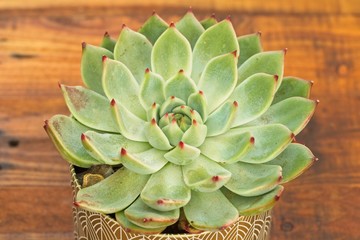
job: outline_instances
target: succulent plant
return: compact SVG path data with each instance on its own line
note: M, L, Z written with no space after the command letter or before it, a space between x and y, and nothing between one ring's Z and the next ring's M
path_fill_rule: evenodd
M308 148L294 141L294 137L303 129L313 114L318 101L308 100L312 82L293 77L283 77L285 50L275 51L262 51L259 33L237 37L229 17L219 22L213 16L200 22L189 10L177 23L166 24L155 12L137 32L124 25L116 42L106 33L100 47L82 43L81 76L86 87L59 85L72 116L56 115L46 122L45 129L63 158L73 165L83 168L99 165L114 166L117 170L109 176L90 176L96 182L78 191L75 204L85 209L106 214L115 214L116 219L126 230L147 234L160 233L168 226L176 223L188 232L222 229L237 220L240 215L253 215L272 208L284 189L282 184L295 178L310 166L316 159Z

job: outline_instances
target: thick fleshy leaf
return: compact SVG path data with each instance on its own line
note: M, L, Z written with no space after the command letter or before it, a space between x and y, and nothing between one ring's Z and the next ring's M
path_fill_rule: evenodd
M103 66L102 61L102 57L105 56L112 59L113 57L113 53L106 49L101 47L94 46L89 44L83 43L82 46L83 47L81 63L81 76L85 86L98 93L104 95L104 91L103 91L101 79L102 79Z
M217 56L225 54L231 52L235 51L239 54L239 48L235 32L233 27L230 21L227 19L220 22L209 28L201 35L196 44L193 51L192 79L197 83L199 80L205 67L211 59Z
M116 124L114 120L110 109L110 105L108 99L101 95L93 91L80 86L76 86L72 87L63 85L61 85L61 89L64 96L65 101L71 113L78 121L87 126L91 128L103 131L112 132L118 132Z
M220 188L229 181L230 177L231 177L231 173L218 164L201 154L195 161L189 164L182 167L183 170L184 180L187 186L193 190L204 192L211 192L216 190Z
M243 162L254 163L262 163L267 162L273 159L281 153L290 143L293 139L294 135L288 128L283 125L279 124L270 124L268 125L251 127L231 129L226 135L230 134L239 133L249 132L254 137L255 141L254 146L244 155L239 159Z
M259 196L249 197L240 196L236 194L225 188L220 189L227 198L237 209L240 215L244 215L245 216L258 214L263 212L272 208L279 199L285 187L278 185L271 191L265 194Z
M108 33L107 31L104 35L103 39L100 46L103 48L104 48L110 51L111 52L115 51L114 50L114 48L116 44L116 40L112 39Z
M174 224L179 218L180 212L178 208L170 211L161 211L151 208L143 202L143 200L139 197L136 201L129 206L124 212L129 221L141 227L146 228L156 228L156 229Z
M282 168L276 165L254 164L247 163L241 162L236 163L223 165L224 168L231 172L232 176L230 180L224 186L236 194L243 196L256 196L261 195L270 191L276 187L280 182L282 178Z
M236 115L237 110L238 108L238 104L236 101L232 102L228 101L225 103L211 114L209 116L205 124L206 124L208 130L207 131L207 136L216 136L221 134L227 132L230 128Z
M145 109L149 108L149 106L155 102L158 104L162 104L165 100L164 87L164 81L161 76L155 73L148 71L146 71L144 79L140 87L140 91L139 98L141 103L144 108Z
M76 166L87 168L93 165L99 164L101 163L90 155L88 153L82 146L80 137L82 133L89 129L72 118L67 116L61 115L55 115L49 120L45 122L44 128L47 133L57 149L63 158L70 163Z
M176 23L176 27L188 40L189 41L192 48L196 45L195 44L200 36L205 30L204 28L191 11L188 11L184 16L183 18L179 20L180 21Z
M115 99L118 103L119 102L135 115L145 120L146 118L146 113L140 102L138 97L139 93L139 86L135 79L128 68L121 62L105 58L104 60L103 79L102 77L103 87L104 91L109 100Z
M295 77L284 77L280 87L279 88L276 93L273 101L272 104L279 102L288 98L298 96L298 97L309 98L312 84L312 82Z
M141 197L144 202L149 206L154 209L161 211L168 211L176 209L181 207L187 204L191 197L191 193L189 188L184 183L182 171L180 166L170 163L169 162L166 166L156 173L152 175L141 193Z
M188 220L187 220L183 210L184 209L180 209L180 215L178 223L178 228L187 232L187 233L194 234L199 234L203 232L204 232L204 230L200 230L195 228L191 226Z
M171 113L173 109L179 106L185 105L185 102L177 97L172 96L168 98L167 98L165 102L162 105L160 109L160 116L162 116L166 114L167 113Z
M222 104L231 94L236 86L237 78L236 57L236 53L230 53L213 58L206 66L200 80L198 84L198 89L202 90L206 97L208 105L208 109L209 113L213 112L216 108Z
M133 75L139 84L143 80L144 74L144 70L151 67L151 59L152 45L148 39L143 35L128 28L129 27L124 26L120 34L114 49L114 59L120 61L126 65Z
M195 119L192 120L192 124L189 128L183 135L181 140L185 143L192 146L197 147L198 147L203 144L207 135L207 126L203 124L199 124Z
M174 118L171 122L171 123L166 126L162 128L162 130L167 137L169 141L172 146L176 146L181 140L184 133L178 125L176 119Z
M176 74L181 68L187 74L191 74L192 57L192 53L190 44L187 40L175 27L176 26L171 25L159 38L156 42L153 49L151 56L151 65L153 71L159 74L163 77L165 81Z
M176 97L181 99L186 102L191 94L195 93L197 90L195 83L187 76L186 76L182 70L178 74L171 78L166 82L165 89L165 97L168 98L172 96L176 96Z
M206 138L205 142L199 147L201 153L216 162L226 163L230 164L236 162L245 154L250 150L253 145L255 140L248 131L247 132L239 133L221 135L214 137Z
M146 123L145 126L145 135L150 145L151 145L155 148L161 150L168 150L172 148L174 148L170 145L169 141L166 136L157 124L155 119L153 119L150 123Z
M84 147L90 155L106 164L111 165L117 165L121 163L120 160L119 152L121 148L126 148L126 150L132 153L137 153L142 152L148 150L152 147L147 143L142 142L132 141L119 134L98 133L93 131L86 131L82 136L82 143Z
M200 91L190 95L187 102L189 107L195 110L196 110L201 116L204 123L207 119L208 115L208 109L207 104L208 106L207 100L202 91Z
M248 59L255 54L262 52L261 39L260 40L261 34L259 31L258 33L246 35L241 36L237 38L239 46L241 53L239 57L238 63L238 67L241 65Z
M147 121L152 121L150 120L155 119L157 123L159 120L160 105L159 104L153 103L149 109L147 111Z
M192 226L198 229L205 230L218 230L223 229L235 222L239 216L237 210L221 192L220 190L217 190L213 192L200 192L192 191L191 195L191 199L189 203L184 207L184 212L188 220Z
M149 178L149 175L141 175L126 169L127 168L121 168L113 174L107 178L96 184L86 188L80 189L76 196L76 200L75 204L87 210L92 211L108 214L117 212L122 210L128 207L139 195Z
M164 155L165 158L169 161L175 164L180 165L186 165L194 161L198 158L200 154L200 150L197 148L189 145L182 142L179 142L179 143L175 148Z
M264 113L270 106L274 96L276 89L276 85L278 77L263 73L259 73L251 76L235 88L234 92L232 94L229 99L232 101L238 101L238 108L233 122L232 123L231 127L237 127L251 121L255 119Z
M154 12L152 16L147 19L147 20L139 30L139 34L140 33L146 36L153 45L159 37L168 27L168 25L159 15Z
M159 127L162 128L168 125L172 121L172 117L170 117L169 113L164 114L160 119L159 122Z
M290 181L294 179L300 175L306 170L317 160L309 149L305 146L301 144L295 143L291 143L281 154L266 164L273 165L278 165L282 167L283 177L281 183L285 183Z
M130 222L125 215L124 211L123 211L115 213L115 217L116 219L125 231L130 233L145 234L158 234L165 230L166 226L158 228L144 228Z
M132 152L127 150L129 149L122 148L121 151L121 161L124 166L132 171L133 171L139 174L151 174L156 172L160 170L167 162L168 161L164 158L164 154L167 152L162 151L152 148L143 152L135 153L130 153Z
M218 22L214 14L210 17L205 19L200 22L201 24L204 28L205 29L207 29L212 26L218 23Z
M247 124L248 126L263 125L275 123L279 123L284 125L287 127L296 135L301 132L310 120L314 112L318 102L316 101L300 97L292 97L284 100L273 105L262 115L258 118L252 121Z
M278 75L278 80L277 87L278 89L282 82L284 67L284 59L285 51L269 51L265 52L261 52L256 54L252 56L246 61L238 68L238 80L237 84L240 84L246 79L252 75L258 73L266 73L272 75Z
M121 134L125 136L127 138L134 141L146 142L148 140L147 139L144 132L145 124L146 122L129 111L126 107L119 103L118 103L113 99L111 102L111 108L114 118L116 121Z

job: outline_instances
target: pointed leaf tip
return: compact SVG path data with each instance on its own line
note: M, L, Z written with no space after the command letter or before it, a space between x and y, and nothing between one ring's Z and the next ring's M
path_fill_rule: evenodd
M81 205L77 202L73 202L73 204L75 207L79 207Z
M283 51L285 56L287 54L288 48L284 48Z
M188 12L189 13L193 13L192 6L189 6L187 13Z
M171 28L175 28L175 26L174 22L171 22L169 26Z
M262 32L260 31L258 31L257 34L260 38L262 36Z
M320 100L316 99L318 100L315 100L316 105L318 105L320 102Z
M197 125L197 121L194 119L193 118L192 124L196 126Z
M275 201L278 201L280 198L283 192L283 188L275 197L275 199L274 197Z
M155 10L153 10L152 14L153 16L157 14Z
M295 134L293 133L291 133L290 138L293 139L295 138Z
M81 46L82 44L82 49L85 49L86 47L86 42L82 42Z
M203 95L203 91L199 90L199 94L202 95Z
M58 83L58 87L61 89L62 84L59 82Z
M231 22L231 15L228 15L226 18L227 21Z
M102 62L104 62L109 58L107 56L103 55L102 58Z
M278 178L278 183L280 183L282 181L283 177L281 174Z
M125 148L121 148L121 156L123 156L127 154L127 152Z
M235 107L238 107L238 102L236 101L234 101L233 104Z
M116 102L115 99L112 99L110 103L112 105L110 106L115 106Z
M233 51L232 53L236 59L237 55L237 50Z
M217 20L216 17L215 13L212 13L210 17L216 20Z
M310 81L310 85L313 86L314 85L314 81Z
M279 77L278 75L274 75L274 78L276 82L278 81Z
M175 100L175 96L171 96L172 101L174 98Z
M154 118L152 118L151 123L152 125L156 125L157 123L156 124L156 119Z
M81 135L81 140L84 141L86 140L86 136L83 132Z
M220 179L220 177L218 176L213 176L212 179L213 182L218 182Z
M250 143L253 145L255 142L255 138L253 137L250 138Z
M183 68L182 70L181 68L179 71L180 74L183 74L184 72Z
M104 33L104 37L105 37L109 38L110 36L108 32L107 31Z
M181 141L179 142L179 146L182 150L184 147L185 146L183 141Z
M127 28L126 24L122 24L122 29Z
M146 68L145 71L146 74L150 72L150 69L148 68Z

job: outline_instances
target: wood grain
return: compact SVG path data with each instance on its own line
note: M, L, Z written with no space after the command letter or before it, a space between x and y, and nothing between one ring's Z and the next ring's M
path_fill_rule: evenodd
M288 48L285 73L315 81L311 97L321 101L314 118L298 139L310 147L320 160L300 178L286 185L284 196L274 210L273 239L343 239L352 240L359 239L360 230L357 226L360 221L360 179L358 150L360 146L360 47L360 5L357 0L288 1L282 0L264 1L202 1L177 3L163 0L143 1L72 1L68 0L58 1L32 0L24 4L22 0L0 1L0 206L0 239L72 239L71 195L68 166L59 156L42 129L42 121L57 113L68 113L57 85L58 82L80 86L81 41L96 44L100 43L103 32L108 31L114 38L118 35L122 22L137 30L154 9L167 21L177 21L191 3L197 16L202 18L215 11L220 20L230 14L238 35L261 31L265 50Z

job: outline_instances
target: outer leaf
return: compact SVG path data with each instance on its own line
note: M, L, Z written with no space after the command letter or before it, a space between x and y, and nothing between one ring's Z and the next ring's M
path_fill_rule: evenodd
M117 212L122 210L129 206L139 195L149 178L149 175L140 175L124 168L121 168L113 174L107 178L96 184L86 188L80 189L76 197L76 202L75 204L87 210L92 211L108 214Z
M102 82L103 80L103 88L109 100L115 99L118 103L119 102L129 110L137 116L145 120L146 118L146 113L140 102L138 97L139 93L139 86L129 70L125 65L120 62L113 60L108 59L104 59L104 72Z
M227 198L237 209L240 215L245 215L245 216L258 214L267 210L271 209L279 199L285 187L279 185L271 191L263 195L252 197L248 197L240 196L224 188L220 189Z
M250 150L254 143L254 139L249 132L242 132L244 133L225 134L214 137L206 138L205 142L200 146L201 153L214 161L218 162L227 163L231 164L237 161L245 154Z
M83 43L83 49L81 63L81 76L85 86L98 93L104 95L104 92L102 88L101 77L102 79L102 57L104 56L108 57L112 59L113 57L113 53L106 49L101 47L94 46L89 44Z
M197 83L198 82L205 67L210 60L215 57L224 54L235 51L239 52L239 48L236 37L236 34L230 21L228 20L224 20L220 22L209 28L201 35L196 44L193 51L192 79Z
M44 128L47 133L57 149L63 158L70 163L76 166L87 168L93 165L100 164L99 162L86 152L82 146L80 138L81 134L89 129L78 122L72 118L62 115L55 115L49 120L45 122Z
M210 115L205 123L208 129L207 134L207 136L216 136L221 134L224 133L229 130L234 119L236 115L236 112L238 108L238 104L239 103L235 102L228 101L225 103L211 114Z
M185 143L195 147L198 147L203 144L207 135L207 126L202 124L200 124L194 119L192 120L192 124L190 127L183 135L181 140Z
M282 168L276 165L254 164L245 163L241 162L239 162L229 165L224 165L224 168L232 173L232 177L225 185L226 188L239 195L244 196L256 196L261 195L270 191L276 187L280 182L282 178Z
M168 24L157 14L154 12L152 16L149 18L147 20L139 30L139 34L140 33L144 35L149 39L152 44L155 44L156 41L163 32L168 28Z
M183 69L188 75L191 72L192 58L191 46L185 37L174 27L170 26L159 38L156 42L153 49L151 56L151 64L153 71L160 74L165 80L165 81L174 75L180 70Z
M168 211L172 210L177 209L185 205L189 202L191 196L190 189L185 185L182 174L181 167L170 163L163 168L159 171L151 176L148 182L145 186L141 194L142 200L150 207L160 211Z
M290 130L284 126L280 124L271 124L267 125L261 126L242 128L239 128L230 130L226 135L230 134L239 133L249 132L254 137L255 141L254 147L246 154L241 157L240 161L244 162L253 163L262 163L267 162L279 155L288 145L292 140L294 136Z
M173 148L170 144L166 136L156 123L155 119L154 119L150 122L152 123L146 123L145 128L145 135L149 143L155 148L161 150L168 150L172 148Z
M112 132L118 132L115 122L112 117L110 109L109 102L106 98L99 94L95 92L80 86L71 87L69 86L61 85L61 89L63 93L65 101L69 109L72 114L78 121L87 126L98 130Z
M172 146L176 146L181 140L184 133L178 125L176 119L174 118L171 122L171 123L166 126L162 128L162 130L167 137L169 141Z
M197 148L186 144L182 142L180 142L175 148L164 155L165 158L169 161L175 164L180 165L186 165L192 162L198 158L200 154L200 150Z
M151 174L156 172L160 170L167 162L167 160L163 157L166 152L162 151L152 148L143 152L137 153L128 153L128 152L125 148L121 148L121 161L124 166L132 171L133 171L139 174Z
M180 213L179 209L175 209L170 211L159 211L149 207L143 202L141 198L138 198L135 202L131 204L129 208L124 211L125 215L128 219L132 223L144 228L154 228L156 229L168 226L174 224L178 220Z
M110 51L111 52L115 51L114 50L114 48L116 44L116 40L112 39L108 33L107 31L104 35L101 45L100 45L101 47L106 49Z
M182 167L183 170L184 180L187 186L193 190L204 192L212 192L220 188L230 180L231 174L230 172L211 160L201 154L195 161L189 164Z
M161 104L165 101L164 86L164 81L161 76L152 72L148 71L146 71L144 79L140 87L140 93L139 98L141 103L144 108L145 109L149 108L149 106L155 102L159 104Z
M310 92L312 84L312 83L313 82L294 77L284 77L280 87L277 91L273 101L272 104L279 102L288 98L298 96L298 97L309 98L310 96Z
M275 123L279 123L284 125L288 127L296 135L301 132L310 120L314 112L318 102L316 101L300 97L291 97L271 106L266 112L257 119L253 121L246 124L250 126L259 125L263 125Z
M204 28L205 29L207 29L212 26L218 23L217 19L216 19L215 15L213 15L210 17L205 19L200 22L201 24Z
M216 230L223 229L236 221L239 215L237 210L221 192L222 191L218 190L217 191L205 193L201 192L192 191L192 196L190 201L184 208L184 212L187 218L193 227L203 230Z
M208 106L207 100L202 91L199 91L199 92L191 94L188 99L188 106L195 110L200 114L203 121L204 123L207 119L208 115L208 109L207 104Z
M291 143L281 154L266 164L273 165L278 165L282 167L283 177L281 183L285 183L290 181L294 179L300 175L306 170L317 160L309 149L305 146L301 144L295 143Z
M267 52L261 52L252 56L246 61L238 68L238 80L237 84L239 85L241 83L246 79L252 75L258 73L266 73L272 75L278 75L278 80L277 89L281 84L283 76L284 64L284 59L285 51L269 51Z
M277 76L274 76L263 73L259 73L251 76L235 88L234 92L232 94L229 99L232 101L237 101L239 106L234 119L232 123L232 127L237 127L251 121L255 119L265 112L270 106L274 96L276 90Z
M238 63L238 67L241 65L248 59L252 56L258 53L262 52L261 39L260 40L261 34L259 31L258 33L246 35L241 36L237 38L239 46L241 53L239 57Z
M166 98L168 98L172 96L175 96L181 99L186 102L191 94L196 92L197 90L195 83L181 71L179 73L167 81L165 87L165 94Z
M143 35L132 30L125 26L124 26L120 34L114 50L114 59L123 62L134 76L138 83L142 83L141 82L144 76L144 70L151 67L151 59L152 45L148 39Z
M166 226L158 228L144 228L136 225L129 221L126 217L124 211L120 211L122 212L117 212L115 215L116 219L120 224L126 232L141 234L158 234L165 230Z
M192 12L193 11L188 11L180 21L176 23L176 28L187 38L190 43L192 48L196 45L195 44L202 33L205 31L203 26L201 24L196 18Z

